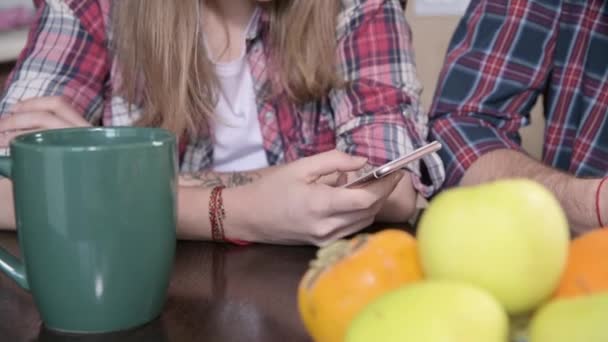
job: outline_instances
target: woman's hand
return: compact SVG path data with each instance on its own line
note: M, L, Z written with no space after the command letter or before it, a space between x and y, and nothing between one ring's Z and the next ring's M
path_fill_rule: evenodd
M387 223L402 223L406 222L415 214L416 208L416 192L413 185L410 172L403 170L399 170L395 172L403 175L401 179L384 203L375 220ZM352 172L338 172L326 177L322 177L318 182L328 185L335 186L341 186L358 178L374 169L372 165L366 165L359 170Z
M6 148L14 137L22 134L40 130L73 127L81 127L90 126L90 123L83 118L76 110L61 97L39 97L25 100L14 105L10 110L10 115L4 117L0 119L0 148Z
M309 243L321 245L354 233L370 225L386 200L404 174L396 173L361 189L347 189L316 182L323 177L342 172L356 171L366 164L366 158L354 157L335 150L310 157L301 159L276 170L256 182L225 193L226 199L232 206L239 201L252 204L248 206L241 205L238 209L250 224L251 229L234 231L234 237L238 239L285 244L296 244ZM233 211L227 205L227 215ZM236 219L233 227L239 227ZM250 197L247 201L243 201L243 197Z

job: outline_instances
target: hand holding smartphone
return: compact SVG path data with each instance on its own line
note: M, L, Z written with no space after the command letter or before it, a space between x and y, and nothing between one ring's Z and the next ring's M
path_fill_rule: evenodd
M435 141L421 147L409 154L407 154L383 165L378 167L362 176L344 185L345 188L352 188L364 185L368 183L382 178L402 168L408 164L436 151L440 150L442 147L439 142Z

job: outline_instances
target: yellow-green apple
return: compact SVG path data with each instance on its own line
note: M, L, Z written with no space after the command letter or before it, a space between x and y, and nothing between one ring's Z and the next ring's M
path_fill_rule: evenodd
M421 262L425 276L429 279L440 279L464 281L485 289L497 298L510 314L519 314L527 312L539 306L550 296L557 286L566 263L570 235L566 216L558 201L548 189L536 182L520 179L510 179L474 186L449 189L438 195L431 203L421 218L417 233Z
M555 300L543 306L534 316L530 325L530 329L529 342L604 342L608 341L608 329L607 325L608 313L608 293L603 293L586 296Z
M350 323L345 342L368 342L372 341L393 342L413 341L436 342L470 342L474 341L487 342L507 342L509 326L507 314L494 297L485 291L467 284L443 281L421 281L386 293L371 302Z

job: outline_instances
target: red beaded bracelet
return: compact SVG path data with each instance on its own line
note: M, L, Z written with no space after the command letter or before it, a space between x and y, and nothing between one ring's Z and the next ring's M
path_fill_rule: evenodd
M223 207L222 194L223 186L218 186L213 188L210 196L209 207L209 218L211 226L212 239L215 241L224 241L225 239L223 228L223 221L225 217L225 211Z
M218 186L213 188L210 196L209 207L209 217L211 225L212 240L220 242L228 242L232 243L236 245L244 246L249 244L248 242L239 240L226 238L223 225L226 214L223 203L222 192L225 187L223 186Z
M600 227L604 227L604 225L601 217L600 208L600 195L602 186L608 179L608 177L604 177L600 182L597 188L596 195L596 211L598 222Z

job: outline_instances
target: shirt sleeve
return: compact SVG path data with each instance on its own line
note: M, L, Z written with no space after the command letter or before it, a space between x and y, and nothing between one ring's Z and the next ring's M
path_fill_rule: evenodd
M335 118L337 148L348 153L367 157L371 165L380 165L410 152L426 143L427 133L427 117L420 104L420 95L422 88L416 74L410 30L405 18L404 8L399 0L349 1L356 4L351 8L347 7L340 15L338 29L338 63L339 71L346 81L345 86L331 91L330 99ZM407 168L413 175L414 186L424 197L429 197L439 188L444 178L444 170L438 155L432 154L417 162L411 163Z
M449 46L444 66L441 72L430 115L431 138L440 141L444 148L439 152L446 169L446 186L452 186L459 183L465 171L482 155L495 149L509 149L522 151L519 129L528 124L531 110L540 94L544 91L550 70L555 44L559 13L558 5L545 6L535 1L472 0L464 16L457 27Z
M101 115L103 90L109 72L108 51L105 44L106 40L105 26L101 9L97 1L35 0L37 8L36 20L31 27L26 45L6 83L6 89L0 100L0 116L9 113L10 107L18 101L36 97L49 96L62 96L89 120L93 121Z

